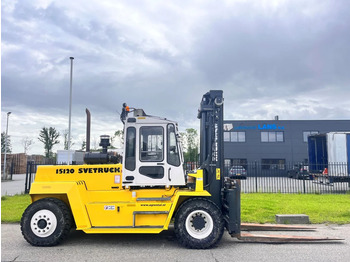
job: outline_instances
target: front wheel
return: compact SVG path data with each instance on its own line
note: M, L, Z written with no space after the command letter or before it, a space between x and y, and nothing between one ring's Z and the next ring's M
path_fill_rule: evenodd
M68 236L73 223L73 218L70 210L64 202L58 199L52 198L46 198L33 202L24 212L21 221L21 230L24 237L32 246L53 246L58 244Z
M188 248L201 249L211 248L217 244L221 239L224 229L224 223L221 211L219 209L213 202L203 198L199 198L197 199L191 199L182 204L175 217L175 234L180 244Z

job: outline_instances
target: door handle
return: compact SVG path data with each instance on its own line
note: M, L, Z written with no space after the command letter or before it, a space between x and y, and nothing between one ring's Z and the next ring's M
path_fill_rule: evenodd
M168 170L168 180L171 181L171 166Z

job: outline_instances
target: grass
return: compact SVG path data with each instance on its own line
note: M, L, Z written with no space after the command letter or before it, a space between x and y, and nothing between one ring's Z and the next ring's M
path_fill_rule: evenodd
M30 197L31 196L22 194L23 195L6 196L2 196L1 199L1 222L11 223L15 223L20 222L21 217L23 213L27 206L31 203Z
M254 193L250 194L241 194L241 218L242 222L266 223L275 223L275 214L304 214L309 215L311 223L324 223L345 224L350 223L350 195L322 195L300 194L269 194ZM17 195L13 196L3 196L1 199L1 223L16 223L20 221L23 212L30 203L30 199L29 195Z
M304 214L308 215L311 223L328 223L343 224L350 223L350 195L323 195L301 194L266 194L255 193L251 194L242 194L241 199L241 218L243 222L266 223L275 223L275 214Z

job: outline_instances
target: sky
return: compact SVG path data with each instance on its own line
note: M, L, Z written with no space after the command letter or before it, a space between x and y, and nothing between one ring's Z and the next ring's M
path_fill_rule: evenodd
M86 107L90 110L92 117L91 142L93 147L98 145L100 135L112 135L123 127L119 117L123 102L134 108L143 108L147 114L161 116L178 122L180 130L199 127L199 121L196 117L202 95L211 90L224 90L224 120L272 120L277 114L281 120L350 119L350 4L347 0L305 1L292 0L228 1L201 0L197 1L73 0L33 0L29 1L1 0L1 132L6 130L6 112L12 112L8 121L13 153L24 153L23 138L32 139L34 143L29 149L28 154L44 154L44 146L37 138L42 127L53 127L62 134L68 129L69 108L70 72L71 62L69 57L73 57L72 127L73 149L80 149L86 133ZM54 151L63 149L63 140L61 135L61 143L53 147Z

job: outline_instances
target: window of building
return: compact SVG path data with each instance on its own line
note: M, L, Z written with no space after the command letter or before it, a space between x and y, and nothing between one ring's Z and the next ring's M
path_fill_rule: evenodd
M224 163L225 167L227 167L231 166L232 160L233 159L224 159Z
M235 159L226 159L225 158L224 163L226 167L237 166L244 166L242 167L247 168L248 164L247 159L239 159L233 158Z
M317 131L304 131L303 134L303 140L304 142L308 142L308 136L320 133Z
M261 142L284 142L284 132L278 132L273 131L269 132L261 132Z
M262 170L285 170L285 159L262 159L261 162L261 166Z
M230 132L224 132L224 142L230 142Z
M247 163L247 159L232 159L232 165L235 166L243 166L245 170L246 169L247 169L248 164Z
M246 132L224 132L224 141L227 142L246 142L245 133Z

